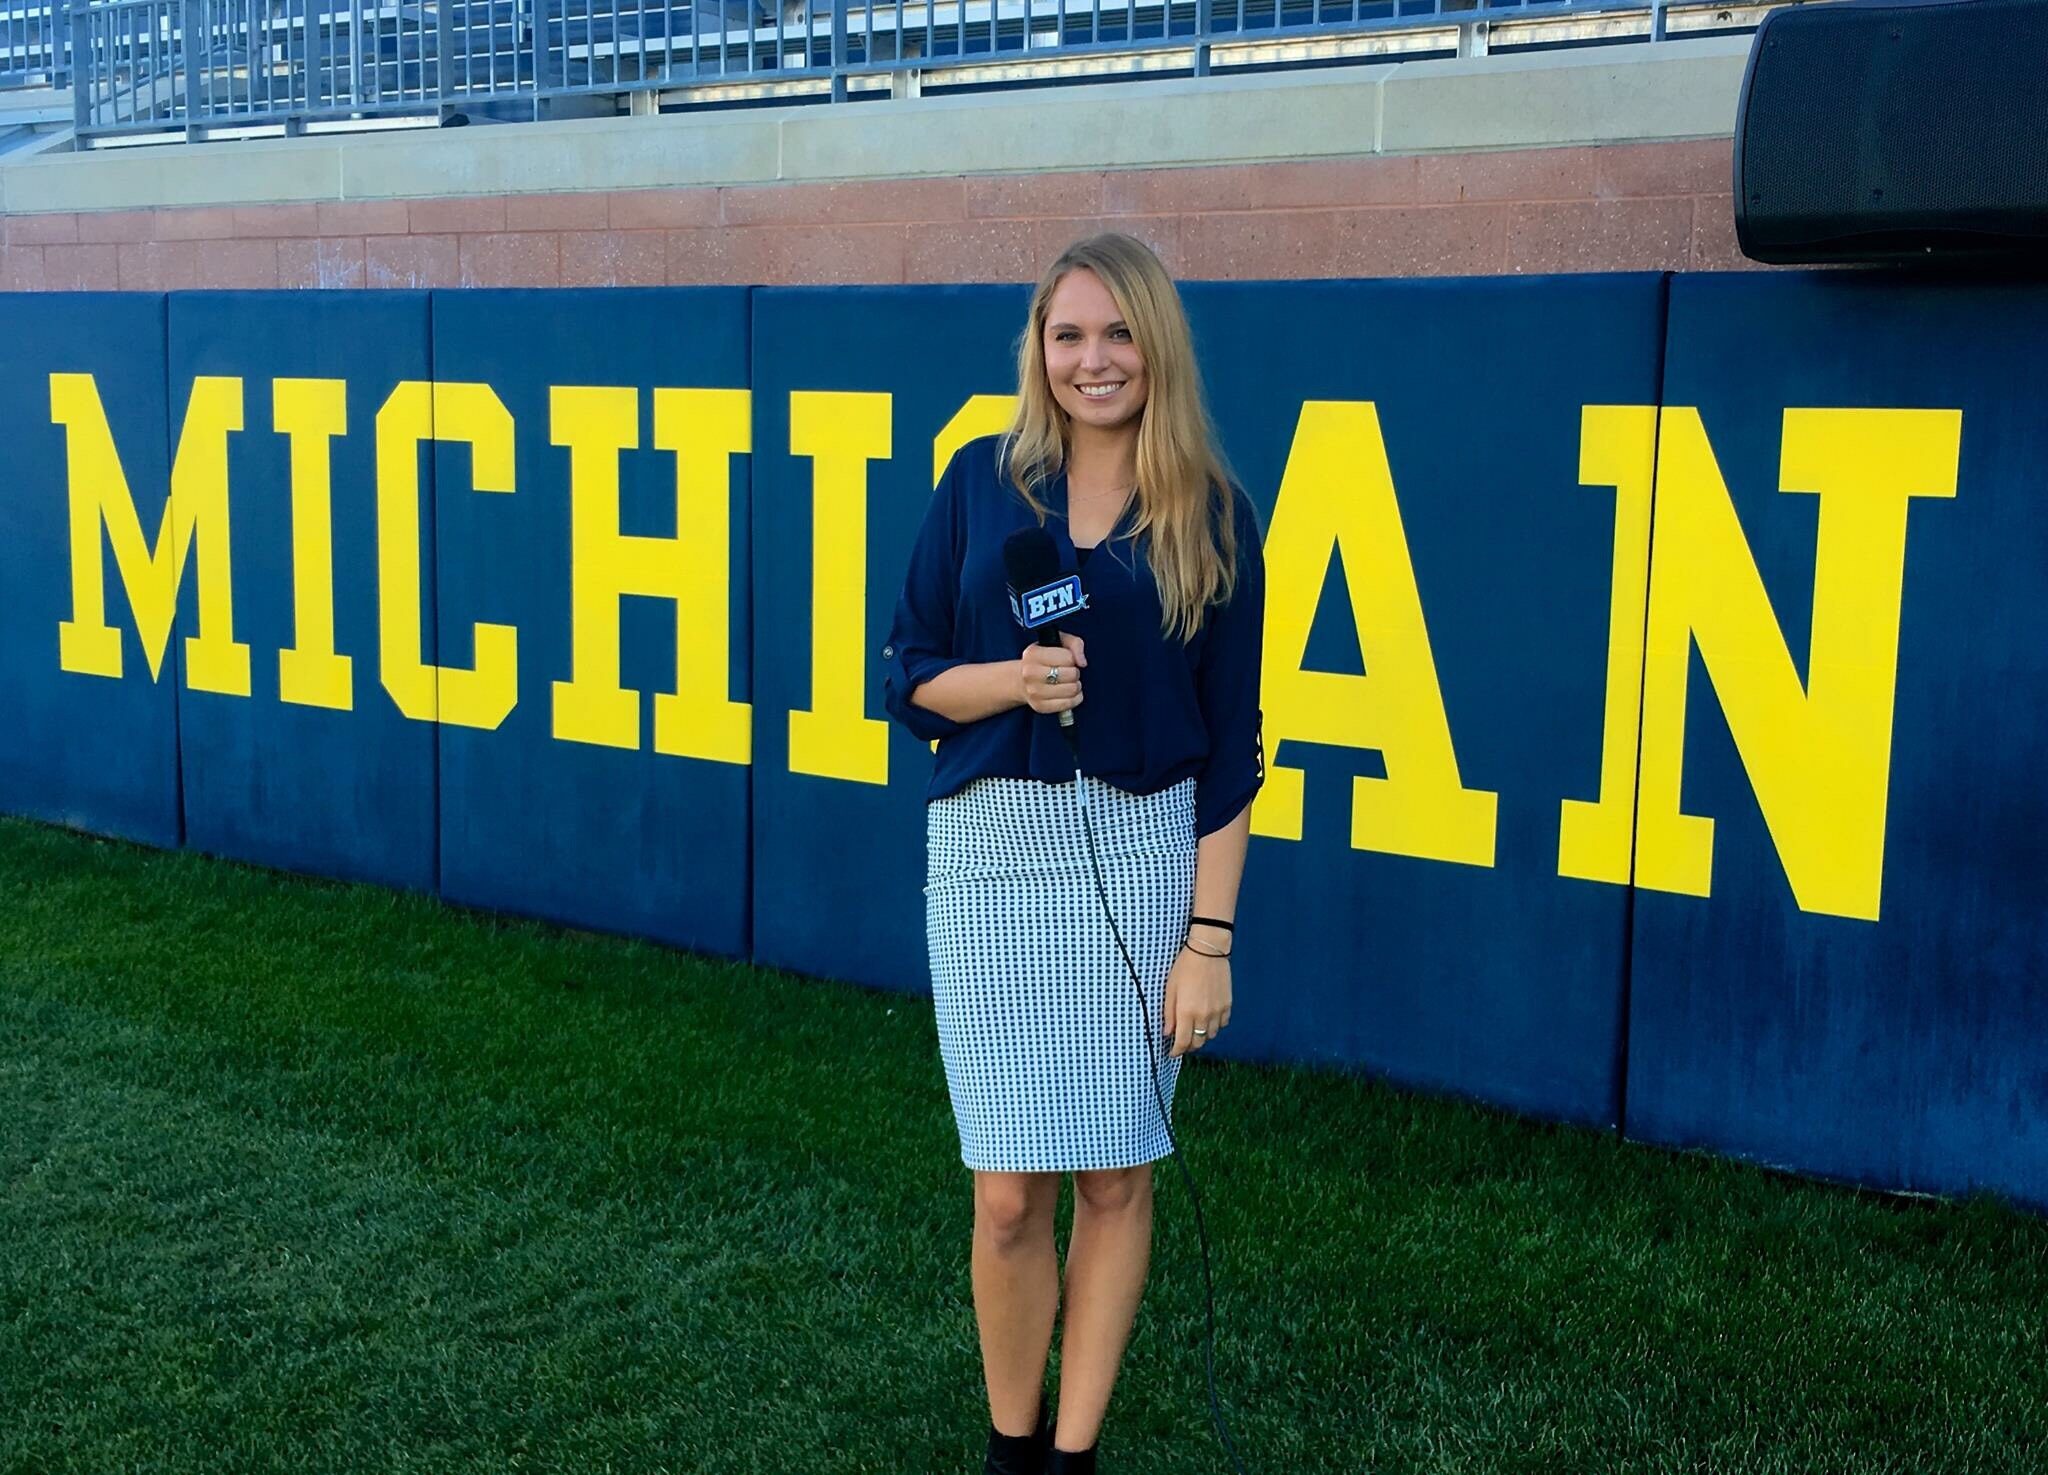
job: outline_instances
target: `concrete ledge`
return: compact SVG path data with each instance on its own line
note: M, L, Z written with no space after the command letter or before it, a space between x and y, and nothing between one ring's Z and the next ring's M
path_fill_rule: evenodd
M1732 134L1748 36L1560 51L1529 56L1426 61L1238 77L1115 82L1008 94L790 107L721 114L681 114L109 150L0 161L0 214L423 198L1225 164L1723 137Z
M224 144L209 160L184 145L40 156L17 163L0 162L0 213L49 212L247 202L300 201L337 198L340 183L339 146L331 141L281 140L261 146Z
M1412 64L1391 69L1382 84L1383 120L1378 149L1386 154L1487 148L1523 148L1732 135L1751 38L1744 36L1543 53L1466 61Z
M887 158L891 176L1169 166L1366 155L1379 152L1381 86L1400 67L1375 65L1321 71L1085 85L1030 92L860 104L856 117L843 121L818 109L798 110L781 122L784 180L849 179L876 174L875 161Z
M42 88L13 89L0 92L0 126L14 126L32 123L60 123L68 125L73 117L72 95L69 89Z
M779 109L768 112L607 118L396 133L350 138L341 152L341 199L417 198L733 184L776 180L779 176L781 115L803 109Z

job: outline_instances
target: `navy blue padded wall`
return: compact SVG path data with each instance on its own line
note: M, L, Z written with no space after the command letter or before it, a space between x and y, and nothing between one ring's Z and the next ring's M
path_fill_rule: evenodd
M1579 481L1582 407L1653 404L1662 312L1662 279L1650 275L1426 281L1192 285L1184 290L1215 417L1235 469L1259 506L1268 534L1267 786L1256 805L1271 812L1279 766L1303 773L1300 840L1253 832L1241 898L1233 1025L1219 1045L1243 1056L1362 1065L1399 1083L1464 1095L1546 1117L1607 1126L1618 1120L1626 890L1558 876L1560 799L1598 794L1616 495ZM1387 778L1388 758L1343 728L1338 743L1290 738L1274 699L1274 637L1284 586L1321 581L1302 663L1306 671L1397 676L1390 627L1358 632L1346 582L1372 573L1326 550L1327 566L1276 563L1277 503L1293 457L1308 476L1310 439L1343 428L1328 466L1339 497L1361 498L1376 472L1352 431L1363 403L1374 405L1461 786L1496 796L1490 864L1352 847L1352 777ZM1352 545L1362 566L1393 535L1374 523ZM1444 843L1450 821L1424 805L1429 846ZM1370 702L1420 702L1377 687ZM1365 649L1388 652L1377 669Z
M734 395L743 444L748 377L747 292L742 289L445 292L433 294L433 365L439 385L486 384L514 423L514 492L477 491L476 455L468 445L442 440L435 456L440 661L453 669L476 664L476 624L517 627L517 702L495 729L442 722L440 742L441 889L450 900L653 938L711 953L743 955L747 947L749 765L737 762L655 752L652 696L676 687L676 605L634 595L620 601L621 680L639 693L636 747L557 738L554 683L572 679L570 450L553 443L553 387L609 389L628 395L638 447L619 455L619 533L670 540L677 536L677 455L656 449L655 396L660 389L705 390ZM721 691L708 679L692 685L698 698L748 703L748 455L728 457L727 676Z
M1616 1120L1625 894L1620 887L1561 881L1556 874L1558 798L1597 794L1615 498L1577 484L1580 404L1650 404L1659 345L1661 281L1644 277L1515 282L1190 285L1185 291L1220 432L1263 518L1271 515L1304 400L1377 401L1464 783L1500 793L1496 863L1482 868L1350 849L1349 775L1377 772L1377 754L1268 739L1268 758L1307 770L1307 826L1300 841L1256 837L1248 863L1238 1009L1225 1053L1363 1064L1399 1079L1579 1121ZM891 455L868 466L866 600L868 716L881 717L879 657L910 545L931 492L933 437L972 395L1014 392L1014 349L1028 294L1012 288L919 288L858 291L761 290L756 299L759 472L756 576L761 605L756 687L762 698L756 814L757 952L764 962L910 991L929 988L922 919L923 796L931 767L922 744L891 728L886 786L789 772L786 709L810 704L811 468L788 451L791 391L890 393ZM1329 572L1307 664L1356 672L1360 654L1341 577ZM910 356L887 347L918 323L945 323Z
M1637 890L1627 1132L1646 1141L1712 1148L1804 1172L1889 1187L1945 1192L1985 1188L2048 1205L2048 659L2048 504L2042 495L2048 433L2039 384L2048 349L2048 287L1940 285L1881 275L1814 273L1682 278L1673 283L1665 393L1667 412L1696 406L1801 682L1809 680L1822 497L1780 493L1780 445L1787 409L1863 408L1961 411L1954 494L1907 501L1890 765L1877 921L1800 909L1717 693L1693 651L1684 727L1683 812L1714 820L1710 898ZM1832 497L1870 494L1853 475Z
M909 992L929 992L924 919L924 798L933 766L929 747L885 717L881 657L911 547L933 494L933 441L973 395L1009 396L1015 389L1013 343L1028 302L1028 290L1014 285L864 289L759 288L754 296L756 466L754 491L756 623L754 688L758 696L754 811L755 957L799 972ZM866 465L863 663L864 716L884 723L886 786L790 770L790 714L812 705L813 459L791 450L791 392L889 396L881 422L893 453Z
M106 536L100 535L107 627L118 632L121 677L65 671L60 664L59 625L73 618L66 428L53 420L51 375L89 376L133 500L142 539L154 545L168 497L170 460L165 385L165 300L152 294L0 294L0 391L7 401L4 467L0 465L0 688L9 708L0 724L0 810L169 847L180 843L175 715L181 651L174 635L165 642L158 678L152 677Z
M430 891L435 881L434 727L400 715L380 686L377 443L377 413L400 383L429 379L426 293L178 293L170 299L170 384L181 407L199 375L241 380L243 429L227 441L233 536L235 637L251 647L250 696L186 690L179 711L187 844L196 849L308 873ZM308 630L298 631L294 538L302 496L309 535L318 527L315 465L327 467L331 645L319 638L318 559L307 570ZM287 702L280 652L302 648L308 658L330 649L351 667L324 687L294 680ZM309 453L305 488L294 486L290 429L299 426ZM180 634L195 630L197 591L188 579L180 598ZM433 609L432 563L422 560L421 591L425 610ZM421 521L432 500L423 481Z

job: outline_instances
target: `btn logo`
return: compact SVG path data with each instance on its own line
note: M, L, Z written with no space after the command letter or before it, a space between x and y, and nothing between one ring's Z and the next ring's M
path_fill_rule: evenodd
M1024 628L1038 628L1086 606L1086 598L1082 591L1078 575L1069 575L1055 583L1026 591L1021 595L1014 589L1008 590L1013 615Z

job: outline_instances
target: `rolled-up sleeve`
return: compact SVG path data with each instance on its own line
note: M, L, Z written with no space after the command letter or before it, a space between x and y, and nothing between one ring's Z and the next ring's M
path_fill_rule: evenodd
M1195 832L1198 838L1230 824L1252 799L1265 778L1260 704L1265 597L1265 571L1260 533L1249 499L1241 490L1233 489L1237 536L1237 584L1230 602L1210 612L1211 625L1196 672L1197 698L1208 733L1208 754L1198 775L1195 802Z
M964 726L909 700L915 687L966 659L955 654L954 642L964 528L959 507L960 456L956 454L933 494L913 550L883 653L885 709L919 739L932 742L964 731Z

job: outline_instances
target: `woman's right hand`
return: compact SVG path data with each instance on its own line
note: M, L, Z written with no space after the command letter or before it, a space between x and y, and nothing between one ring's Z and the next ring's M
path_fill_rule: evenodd
M1043 714L1057 713L1078 706L1083 699L1078 669L1086 665L1084 643L1080 637L1064 631L1060 633L1061 646L1055 647L1033 644L1024 647L1021 657L1024 702L1035 712ZM1047 682L1047 672L1058 671L1057 682Z

